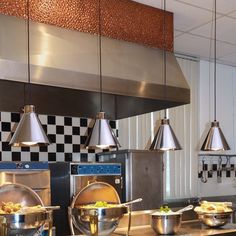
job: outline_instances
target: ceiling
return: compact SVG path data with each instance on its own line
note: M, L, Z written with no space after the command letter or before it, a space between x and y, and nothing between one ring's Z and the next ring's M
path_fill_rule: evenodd
M174 13L174 49L176 53L178 53L203 59L208 59L213 57L213 43L212 39L214 34L214 30L212 20L214 20L213 12L214 0L166 0L166 9ZM217 57L218 61L224 64L232 65L236 66L236 0L217 0ZM163 0L134 0L134 1L158 8L163 8Z

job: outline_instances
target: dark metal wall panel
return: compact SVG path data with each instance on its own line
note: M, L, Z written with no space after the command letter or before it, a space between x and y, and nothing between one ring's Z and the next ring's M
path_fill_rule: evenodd
M4 80L0 80L0 111L19 112L25 103L31 103L35 105L37 113L42 114L68 116L81 117L94 118L100 107L99 93L74 89L56 87L43 85L31 84L31 99L29 102L29 85L24 83ZM150 112L182 105L189 103L189 90L186 90L186 97L181 101L154 99L107 94L103 94L103 110L106 112L107 118L114 120L125 118ZM179 93L179 88L173 89L173 93Z

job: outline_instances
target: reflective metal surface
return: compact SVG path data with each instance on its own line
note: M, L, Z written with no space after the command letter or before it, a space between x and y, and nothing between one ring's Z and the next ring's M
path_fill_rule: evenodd
M122 163L122 181L124 186L123 188L121 201L124 202L141 197L143 199L142 203L137 203L132 206L132 210L143 210L158 209L163 203L163 161L161 152L144 150L132 150L122 150L102 153L98 154L99 162Z
M94 235L104 236L109 235L115 230L118 225L119 220L124 214L128 212L128 208L123 206L121 207L104 208L86 209L82 208L83 205L92 204L96 203L98 201L104 201L110 203L116 204L120 204L120 199L115 189L110 185L106 183L100 182L96 182L91 184L90 184L81 190L72 201L71 205L68 209L68 213L72 224L80 231L87 235ZM73 235L76 234L71 224L71 230Z
M155 212L152 216L151 225L154 231L158 234L173 234L177 233L181 225L182 217L182 213L170 215L155 215Z
M202 223L209 227L211 227L215 228L223 226L228 223L230 222L230 217L231 219L232 212L228 212L226 213L210 213L198 214L199 219L203 222Z
M172 128L169 123L169 119L162 119L161 121L161 125L158 130L150 147L150 150L159 150L163 151L172 150L180 150L182 149L176 136Z
M219 126L219 122L217 121L215 121L211 123L211 127L202 145L201 150L204 151L219 151L230 150L230 148L220 127Z
M92 130L87 139L85 145L88 148L98 148L102 149L111 148L116 148L120 147L119 141L111 128L109 124L109 121L104 117L105 113L103 112L99 112L96 119L93 127Z
M49 223L52 219L52 211L47 211L43 208L34 212L30 211L30 212L19 213L5 214L0 214L0 230L1 236L25 235L30 236L37 232L39 228L43 226L46 222ZM31 189L24 185L18 184L5 184L0 186L0 202L8 202L19 203L23 206L30 206L43 205L43 203L39 196Z
M190 90L174 54L167 53L168 72L167 72L168 80L166 98L164 95L162 57L162 50L142 46L135 44L103 37L102 51L103 57L103 92L116 95L124 96L125 101L122 108L126 113L118 115L123 111L114 112L114 117L126 117L136 114L131 111L135 108L137 114L141 114L152 111L185 104L190 102ZM97 92L99 91L98 78L97 53L97 36L89 34L73 31L33 22L32 23L31 55L32 83ZM1 52L0 61L0 78L2 79L25 82L25 72L26 67L25 62L25 21L12 17L0 15L0 26L2 39L0 43ZM53 100L54 101L45 100L43 106L47 107L50 106L54 109L53 104L55 99L59 104L62 99L59 93ZM133 100L129 97L142 99L137 106L133 107ZM91 103L96 103L96 99L87 96ZM71 95L67 95L63 102L64 104ZM154 101L146 103L146 99L153 99ZM98 111L95 106L94 115ZM154 100L158 100L159 106ZM76 99L70 100L73 103ZM44 99L43 95L40 99Z
M98 201L105 201L111 203L118 204L120 203L120 199L117 192L116 191L110 184L102 182L96 182L92 183L83 188L74 198L71 204L72 209L73 208L80 205L85 205L94 203Z
M26 105L24 108L24 112L19 123L13 136L9 144L15 147L30 146L42 146L49 145L50 143L46 134L36 113L35 112L35 107L32 105Z
M75 208L71 210L72 220L74 225L81 231L86 235L90 235L107 236L109 235L117 228L120 218L122 218L124 214L128 213L128 208L123 206L124 207L105 208L89 209Z

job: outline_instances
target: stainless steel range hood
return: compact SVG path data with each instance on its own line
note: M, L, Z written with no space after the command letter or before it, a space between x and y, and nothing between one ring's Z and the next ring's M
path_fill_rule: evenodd
M167 80L166 97L164 93L163 78L163 54L162 50L151 48L136 44L107 38L102 38L102 62L104 78L103 83L103 90L105 94L104 104L106 111L110 118L115 119L119 119L175 106L186 104L190 102L190 91L187 83L175 57L171 52L167 54ZM84 116L91 117L97 113L98 101L97 92L99 91L98 68L98 40L96 35L94 35L73 31L39 23L32 22L30 30L31 34L31 51L32 73L32 81L35 85L35 89L44 87L40 85L50 86L50 92L53 88L58 91L63 88L63 97L70 93L79 94L83 93L83 101L77 101L85 104L84 106L79 106L76 114L83 114ZM26 25L24 20L10 16L0 15L0 79L10 81L27 82L26 69ZM40 112L44 112L53 113L57 115L64 115L60 104L53 103L51 108L45 109L42 102L38 102L40 106L36 109ZM76 108L75 101L71 101L74 110ZM8 110L6 106L2 107L0 101L0 109ZM78 100L74 97L70 99ZM89 100L91 104L86 104ZM89 109L85 106L91 106ZM50 93L48 97L50 100ZM35 100L37 106L36 97Z

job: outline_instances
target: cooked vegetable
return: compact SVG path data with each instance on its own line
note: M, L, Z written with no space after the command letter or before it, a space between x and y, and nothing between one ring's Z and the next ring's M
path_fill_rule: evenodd
M161 213L170 213L173 211L167 206L162 206L159 211Z
M118 205L116 204L110 204L104 201L98 201L94 204L92 204L80 206L80 207L85 208L92 208L90 209L95 208L108 208L115 207Z

